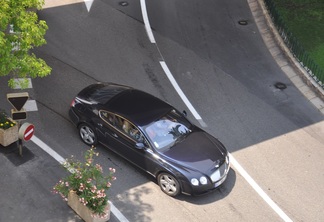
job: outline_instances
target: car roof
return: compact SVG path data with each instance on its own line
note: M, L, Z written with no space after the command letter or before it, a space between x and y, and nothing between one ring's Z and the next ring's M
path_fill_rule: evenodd
M131 121L137 125L144 126L151 122L156 120L164 115L172 109L174 109L172 106L154 96L140 90L135 89L131 87L117 84L113 83L96 83L98 84L93 84L87 87L78 94L78 96L89 101L90 102L99 104L102 108L112 112L123 116Z

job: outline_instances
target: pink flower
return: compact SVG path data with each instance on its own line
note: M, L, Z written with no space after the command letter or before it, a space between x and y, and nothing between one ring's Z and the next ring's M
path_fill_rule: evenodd
M89 203L82 197L83 198L79 198L79 200L82 204L83 202L83 205L85 205Z
M109 170L113 173L115 173L116 169L115 171L115 168L109 168Z
M97 192L97 196L95 197L99 198L106 197L105 191L103 188L102 190L98 190Z
M103 172L102 167L98 164L97 163L95 167L101 172Z
M93 159L89 158L88 160L87 158L87 163L90 164L93 162Z
M84 183L80 183L80 187L79 190L80 192L84 191L84 187L85 188L83 184Z
M96 192L97 188L95 185L91 188L91 192L94 193Z
M79 172L76 176L75 174L75 178L78 179L82 179L82 176Z

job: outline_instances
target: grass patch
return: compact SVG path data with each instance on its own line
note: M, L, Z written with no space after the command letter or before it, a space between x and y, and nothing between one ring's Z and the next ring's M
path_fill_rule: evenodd
M272 0L275 4L279 14L283 20L286 25L286 27L303 47L316 64L324 71L324 0Z

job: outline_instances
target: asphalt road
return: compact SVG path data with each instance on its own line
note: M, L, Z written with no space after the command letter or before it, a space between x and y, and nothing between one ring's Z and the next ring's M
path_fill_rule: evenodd
M48 44L35 51L54 69L49 77L33 80L32 97L37 100L38 111L31 114L30 119L37 127L36 135L64 158L74 155L81 158L82 151L85 147L78 137L77 132L69 121L67 112L70 102L77 92L88 84L99 81L109 81L129 85L151 93L174 105L181 110L188 109L170 83L158 62L162 60L166 62L179 85L208 126L204 128L223 142L234 157L269 196L293 221L320 221L324 216L322 210L324 202L322 197L324 177L324 165L322 161L324 156L324 136L323 116L302 95L289 80L274 61L264 44L255 24L247 3L234 0L224 2L216 1L176 1L147 2L148 14L157 44L150 43L143 25L140 10L139 1L129 2L129 6L121 6L118 1L95 0L89 13L83 2L69 4L65 0L57 1L57 5L46 8L39 13L40 18L46 20L49 27L46 37ZM112 166L117 169L117 180L110 192L111 200L129 221L283 221L278 215L255 191L236 169L231 169L227 180L222 187L209 195L198 197L181 196L177 198L170 198L163 194L155 182L151 178L109 151L99 145L100 161L106 168ZM49 172L45 180L48 188L50 182L58 180L63 170L53 162L52 157L40 152L43 172ZM284 90L279 90L274 87L275 82L284 82L288 87ZM56 198L52 208L58 211L62 208ZM64 220L61 215L56 217L51 215L50 221ZM243 26L238 24L238 20L247 20L249 25ZM200 123L189 112L189 118L196 124ZM39 152L33 145L29 145L34 152Z

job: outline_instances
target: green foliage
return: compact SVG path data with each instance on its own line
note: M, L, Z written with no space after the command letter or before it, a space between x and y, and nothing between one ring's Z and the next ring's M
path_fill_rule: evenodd
M108 197L107 197L106 193L111 186L111 181L117 179L112 175L116 172L114 168L109 168L109 176L104 176L102 168L99 164L94 164L94 156L100 155L94 151L94 147L93 147L85 152L85 161L83 162L77 161L72 158L67 160L63 165L65 169L71 172L70 175L60 180L54 187L54 193L59 193L63 199L67 200L68 193L71 191L75 191L78 196L80 201L90 209L95 214L100 216L104 216L106 206L107 206Z
M282 18L288 29L297 39L308 53L313 60L324 70L324 4L324 0L273 0L279 13Z
M3 129L7 129L14 126L15 124L16 126L16 122L12 121L5 112L4 110L0 110L0 128Z
M51 73L51 68L46 64L44 60L37 58L34 54L29 51L36 47L40 46L46 43L44 36L48 27L45 21L39 20L35 9L41 9L44 3L44 0L2 0L0 6L0 76L10 75L9 86L13 88L15 84L14 78L33 78L46 76ZM23 87L26 85L22 84L20 85Z

